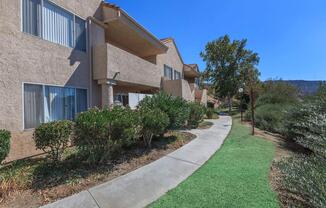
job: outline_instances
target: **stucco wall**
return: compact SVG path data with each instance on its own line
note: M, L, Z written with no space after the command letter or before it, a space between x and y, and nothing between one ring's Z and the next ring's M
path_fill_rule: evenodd
M165 64L173 68L173 69L179 71L182 75L183 73L183 63L181 59L178 54L177 50L173 42L171 41L164 44L169 47L169 48L166 54L161 54L157 56L157 65L160 70L162 78L164 75L164 64Z
M142 85L155 87L156 88L160 88L161 74L159 70L156 65L139 57L136 56L110 44L102 44L104 45L99 45L94 48L94 78L99 80L107 78L111 80L116 72L120 72L116 80L129 83Z
M89 88L90 79L88 58L86 53L77 51L63 46L46 41L34 36L21 32L21 0L0 0L0 84L0 128L5 128L14 131L18 131L23 129L23 108L22 83L26 82L78 87ZM88 16L98 15L98 7L101 1L99 0L52 0L56 3L84 18Z
M194 95L194 91L191 91L190 87L187 81L182 79L180 80L163 80L162 84L163 86L163 90L169 94L174 96L178 96L188 101L194 101L195 99Z

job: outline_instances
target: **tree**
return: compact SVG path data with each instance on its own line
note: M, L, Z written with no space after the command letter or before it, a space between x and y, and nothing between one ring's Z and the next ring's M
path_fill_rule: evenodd
M247 64L247 65L243 67L240 73L240 79L245 87L245 91L249 94L250 100L251 124L252 122L252 135L256 134L255 133L255 115L256 101L259 94L261 90L261 83L259 79L260 73L257 68L253 67L251 64Z
M201 56L206 63L206 73L216 92L218 97L224 98L228 98L229 109L229 113L232 108L232 98L238 91L240 84L240 73L243 68L249 65L254 66L258 64L259 60L258 54L250 50L245 49L247 43L246 39L241 40L237 40L231 41L228 35L226 35L216 40L207 43L204 51L200 53Z

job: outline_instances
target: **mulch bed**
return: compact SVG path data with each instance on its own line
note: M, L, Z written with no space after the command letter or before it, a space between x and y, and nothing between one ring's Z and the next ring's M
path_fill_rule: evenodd
M115 178L126 174L152 162L178 149L193 140L196 136L192 134L184 132L180 132L178 137L173 133L169 132L164 137L153 140L152 148L150 150L145 148L141 143L127 150L123 150L116 159L109 162L103 165L92 167L81 162L77 164L76 160L66 161L62 166L55 169L47 169L46 165L34 171L34 176L31 187L26 190L18 190L10 194L7 198L0 200L0 207L23 208L32 208L41 206L55 201L62 198L69 196L97 185L111 180ZM42 158L37 158L29 162L34 163L40 160L45 160Z

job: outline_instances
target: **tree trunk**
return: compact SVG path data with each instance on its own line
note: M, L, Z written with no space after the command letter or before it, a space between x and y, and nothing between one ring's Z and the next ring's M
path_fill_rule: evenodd
M228 95L228 104L229 110L229 114L231 114L232 108L232 100L230 95Z
M252 86L250 89L250 93L251 107L251 113L252 129L252 135L255 135L255 108L254 110L255 105L254 94Z

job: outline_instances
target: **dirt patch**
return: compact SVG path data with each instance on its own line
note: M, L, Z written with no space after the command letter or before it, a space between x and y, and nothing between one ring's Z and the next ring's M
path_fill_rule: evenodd
M282 174L278 169L276 165L277 162L287 157L289 157L295 153L302 153L306 151L303 147L297 144L293 141L286 139L280 135L272 133L262 130L255 128L255 135L262 138L274 143L276 148L272 166L270 170L269 179L273 190L277 193L280 203L281 207L289 207L290 201L293 200L302 201L301 197L294 194L290 193L285 189L283 188L282 183ZM245 125L250 126L250 123L245 123Z
M207 129L211 128L214 124L213 122L208 121L204 121L200 123L197 129Z
M140 143L133 147L122 151L117 158L104 165L93 167L85 166L81 163L77 165L75 159L72 164L68 164L68 166L72 165L72 169L66 171L59 168L48 174L46 168L43 167L38 170L34 170L34 177L30 188L14 192L1 203L0 207L23 208L32 208L41 206L55 201L62 198L69 196L97 185L111 180L115 178L126 174L152 162L178 149L188 143L195 138L195 135L189 133L183 132L174 133L170 132L165 135L164 138L160 138L153 140L152 149L148 150ZM67 166L66 162L62 168L67 169ZM52 173L58 170L58 174ZM47 178L47 174L51 175ZM41 177L38 177L38 173Z

